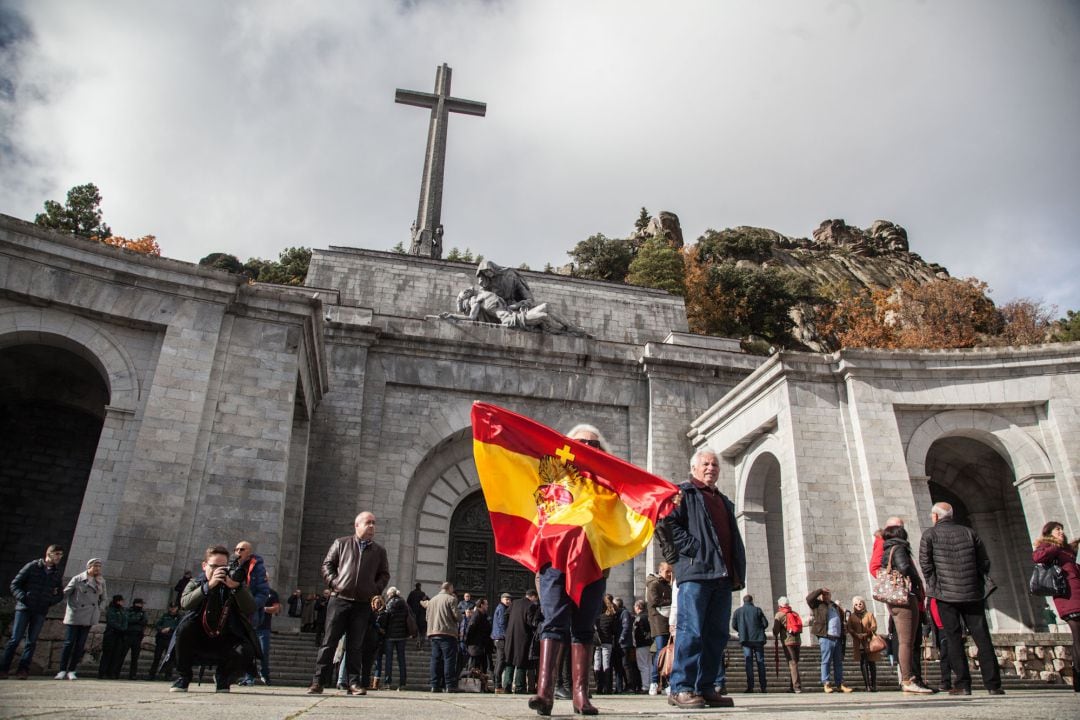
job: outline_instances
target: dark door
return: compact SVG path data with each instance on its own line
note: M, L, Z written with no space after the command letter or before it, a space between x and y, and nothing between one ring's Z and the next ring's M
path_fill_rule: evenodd
M490 520L482 492L477 491L462 502L455 511L451 520L448 559L448 578L454 585L458 595L469 591L474 601L484 596L493 604L503 592L510 592L515 599L521 597L528 588L535 586L533 573L515 561L496 554Z

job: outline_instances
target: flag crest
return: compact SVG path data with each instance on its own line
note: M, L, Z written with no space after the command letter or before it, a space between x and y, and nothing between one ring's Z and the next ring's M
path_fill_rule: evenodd
M472 408L474 458L494 532L496 551L537 572L548 563L565 573L567 593L577 602L584 587L602 576L604 571L639 554L650 542L657 520L672 510L678 487L600 450L574 440L525 417L496 406L478 402Z

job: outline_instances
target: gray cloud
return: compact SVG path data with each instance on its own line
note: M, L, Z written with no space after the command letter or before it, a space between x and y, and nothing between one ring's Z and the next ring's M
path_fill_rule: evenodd
M625 235L641 206L678 212L689 240L711 227L751 224L806 237L823 218L840 217L863 227L882 217L908 227L913 250L961 275L989 281L997 301L1031 295L1066 308L1080 308L1080 262L1071 230L1079 226L1080 128L1080 7L1074 2L940 1L926 4L834 1L758 2L255 3L69 2L7 2L3 11L24 21L26 30L0 48L14 62L10 96L0 97L0 148L6 161L0 169L1 211L28 219L74 184L93 181L103 190L105 218L121 235L157 234L166 254L191 261L216 250L271 258L286 245L388 247L405 240L415 214L427 121L426 112L392 102L395 87L431 91L437 64L452 65L454 95L489 103L487 118L452 116L443 214L448 246L470 247L503 264L561 264L574 243L593 233Z

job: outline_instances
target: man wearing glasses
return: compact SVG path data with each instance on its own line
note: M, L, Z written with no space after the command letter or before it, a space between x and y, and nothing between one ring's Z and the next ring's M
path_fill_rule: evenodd
M269 637L264 644L259 630L266 623L265 607L269 605L268 601L272 592L263 558L255 552L251 542L242 539L234 548L234 560L238 568L238 573L243 573L245 583L255 602L256 610L250 618L252 625L260 636L260 643L264 649L269 647ZM253 666L247 670L245 678L238 683L243 686L253 686L255 682L255 668ZM261 676L264 684L268 684L268 659L264 650L263 664L264 672Z
M258 642L250 619L256 609L256 604L246 585L243 565L235 567L230 574L229 552L225 546L218 545L207 548L202 565L203 574L191 580L182 595L181 606L186 613L176 630L172 647L165 661L175 654L178 677L169 691L187 692L196 662L215 665L215 684L217 692L228 692L233 677L253 666L254 659L258 656Z
M11 637L5 648L0 666L0 678L7 678L16 649L25 634L26 642L18 667L16 678L27 679L31 660L49 608L63 599L61 564L65 550L59 545L49 545L43 559L36 559L26 564L11 582L10 589L17 602Z

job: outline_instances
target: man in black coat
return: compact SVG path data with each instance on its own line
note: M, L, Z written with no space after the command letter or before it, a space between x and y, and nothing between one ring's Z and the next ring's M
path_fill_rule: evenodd
M7 678L15 651L25 635L26 641L18 666L17 677L24 680L28 677L31 660L49 608L64 599L60 563L65 555L61 545L49 545L43 559L36 559L26 564L11 582L10 589L16 600L16 606L11 637L5 648L0 665L0 678Z
M921 538L919 560L929 597L935 598L948 649L948 662L957 679L949 693L953 695L970 695L971 680L962 631L961 621L966 625L977 647L981 673L988 692L993 695L1005 694L1001 687L1000 670L985 618L986 577L991 564L981 540L973 530L954 522L952 505L942 502L934 505L931 514L933 526L924 532Z
M512 691L521 694L525 692L527 683L527 673L535 664L532 660L532 648L536 631L540 623L541 614L538 595L535 590L529 589L523 598L513 601L510 607L506 641L507 664L502 678L498 679L507 694Z
M215 665L216 692L228 692L233 678L249 668L260 654L257 640L250 618L256 609L254 599L244 583L242 568L230 577L229 551L224 546L218 545L206 549L202 566L203 573L190 581L181 598L181 607L186 613L178 625L164 663L175 657L178 678L170 688L170 692L187 692L193 675L193 666L197 661Z

